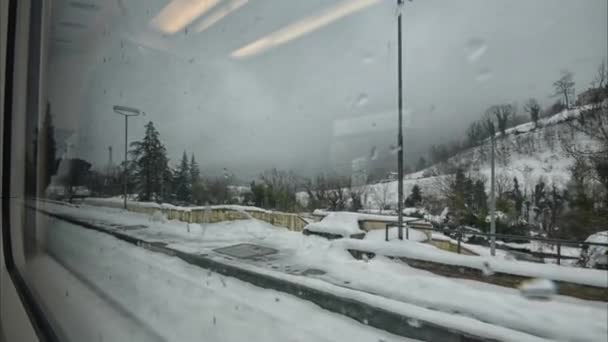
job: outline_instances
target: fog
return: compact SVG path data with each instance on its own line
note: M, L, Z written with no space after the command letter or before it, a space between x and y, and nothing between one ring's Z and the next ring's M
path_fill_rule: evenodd
M397 141L397 1L383 1L260 54L239 59L230 56L236 50L295 21L323 12L338 1L250 1L206 30L196 33L197 21L174 34L161 34L149 25L167 1L108 1L92 13L82 13L65 2L54 8L48 71L48 95L57 129L74 131L65 154L90 160L99 170L108 164L108 146L114 147L114 162L124 157L124 119L112 112L112 105L135 106L146 114L129 120L129 141L142 138L144 124L153 120L169 153L172 164L176 164L183 151L194 154L206 175L215 175L225 169L246 181L265 169L275 167L307 175L334 170L349 173L353 159L365 158L369 171L382 164L396 170L396 156L390 149ZM533 96L546 106L554 102L552 84L564 69L574 72L577 93L588 87L597 66L607 55L608 8L606 0L464 1L416 0L403 4L405 159L411 165L434 144L462 138L467 125L480 116L489 105L506 102L519 104ZM80 22L86 27L75 29L65 22Z

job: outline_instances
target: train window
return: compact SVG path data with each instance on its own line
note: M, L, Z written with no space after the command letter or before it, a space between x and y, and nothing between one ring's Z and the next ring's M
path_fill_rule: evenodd
M64 341L324 340L328 341L569 340L599 341L608 339L608 174L608 6L605 0L467 1L341 0L297 1L267 0L33 1L10 1L12 42L9 102L4 114L3 164L3 238L5 250L41 339Z

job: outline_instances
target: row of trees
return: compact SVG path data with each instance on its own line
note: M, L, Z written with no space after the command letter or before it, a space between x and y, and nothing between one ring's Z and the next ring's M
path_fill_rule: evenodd
M551 116L573 106L575 94L575 84L573 72L562 71L561 77L552 84L553 90L552 97L559 98L543 110L538 100L532 97L524 102L522 108L523 112L518 114L517 104L504 103L490 106L483 114L481 118L470 124L466 132L466 138L462 141L453 141L449 143L431 146L429 150L429 158L434 164L444 162L464 149L480 145L493 134L499 132L504 135L507 129L528 121L532 122L537 129L541 118ZM608 80L608 68L603 61L598 68L590 88L587 92L591 94L592 98L585 100L589 102L599 102L608 96L605 91ZM424 169L423 165L427 164L425 159L423 164L419 161L416 170ZM587 103L577 103L582 105Z

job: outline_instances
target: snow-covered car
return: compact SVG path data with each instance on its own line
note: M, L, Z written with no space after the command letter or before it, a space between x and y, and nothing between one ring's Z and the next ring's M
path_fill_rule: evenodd
M603 269L608 270L608 246L589 245L584 247L581 252L580 262L584 267L589 268ZM585 242L599 243L603 243L608 244L608 231L602 231L593 234L588 237Z

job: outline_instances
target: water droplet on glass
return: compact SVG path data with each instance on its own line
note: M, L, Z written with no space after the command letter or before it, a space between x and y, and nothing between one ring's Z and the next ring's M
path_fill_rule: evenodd
M377 158L377 149L375 145L374 148L373 146L370 152L370 160L376 160Z
M429 108L429 112L432 113L436 110L436 106L433 104L431 104Z
M392 154L396 154L400 152L401 150L401 148L397 145L391 145L390 148L390 153Z
M366 319L364 319L363 322L365 325L368 325L368 320Z
M484 261L482 264L482 268L481 269L483 276L490 276L494 274L494 272L491 267L490 263L488 261Z
M359 94L354 103L354 106L359 107L365 106L368 102L368 97L366 94L362 93L360 94Z
M374 57L372 53L366 53L363 58L362 63L368 65L373 63L374 59Z
M419 320L412 318L411 318L407 320L407 324L415 328L420 328L422 324L421 323Z
M484 55L487 50L487 46L484 40L479 38L473 38L468 41L466 45L467 53L467 60L471 63L475 63Z
M487 81L492 78L492 73L490 69L485 68L481 70L480 71L475 78L477 82L483 82Z
M213 316L213 325L216 325L216 318L217 317Z
M275 297L275 302L279 302L281 300L277 297Z
M548 300L557 293L557 286L555 282L551 280L547 279L537 279L539 278L525 281L521 283L519 287L521 294L525 297L529 299L544 300Z

